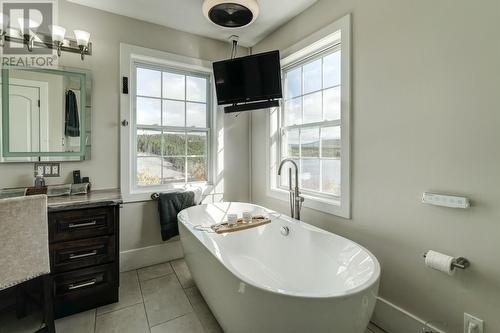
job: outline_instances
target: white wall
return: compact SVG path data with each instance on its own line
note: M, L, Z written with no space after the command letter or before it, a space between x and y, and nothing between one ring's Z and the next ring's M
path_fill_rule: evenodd
M370 249L379 259L382 265L381 296L425 320L432 321L447 332L462 332L463 312L469 312L485 320L487 332L500 332L500 266L498 261L500 229L500 157L498 146L500 139L500 2L496 0L471 1L461 0L335 0L321 0L253 48L253 53L273 49L284 49L346 14L352 13L353 50L352 169L352 220L346 220L309 209L303 210L303 220L356 241ZM470 269L450 277L424 267L422 255L428 248L468 258L473 262ZM252 163L252 201L288 214L288 204L267 197L265 193L265 158L253 158ZM428 190L455 193L471 197L474 206L466 211L427 206L420 203L421 193ZM265 113L256 111L252 116L252 156L262 155L265 150Z
M90 161L63 163L61 167L62 177L46 179L49 184L58 184L72 181L71 171L80 168L82 176L89 176L95 189L119 188L119 96L120 92L119 79L119 42L131 44L211 61L225 59L230 56L230 44L206 38L78 5L64 1L59 1L59 14L60 24L70 32L74 29L82 29L90 32L93 45L93 55L88 57L82 62L77 54L63 53L59 64L66 66L91 69L93 78L92 119L92 156ZM121 250L124 251L162 244L155 203L151 202L125 204L121 212ZM227 199L249 201L248 184L249 165L248 156L248 123L245 117L231 122L231 127L243 132L243 142L222 139L225 143L224 155L232 156L226 160L225 170L246 169L246 177L239 183L239 175L229 172L223 175L225 180L217 190L219 194L227 191ZM19 164L0 164L0 187L29 186L33 183L33 163ZM218 115L223 128L225 119L221 110ZM245 54L248 50L240 49L238 54Z

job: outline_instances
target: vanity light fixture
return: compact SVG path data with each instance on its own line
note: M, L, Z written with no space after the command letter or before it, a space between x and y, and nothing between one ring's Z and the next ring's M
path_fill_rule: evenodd
M89 40L90 38L90 33L86 31L80 30L74 30L74 32L77 42L77 44L80 49L81 55L81 59L84 60L85 52L88 51Z
M57 48L57 54L59 58L61 55L61 49L63 45L65 36L66 30L65 28L57 25L51 25L50 29L52 33L52 39L54 44Z
M9 42L19 44L25 44L29 52L33 52L35 46L39 48L47 48L57 50L57 54L60 58L62 52L68 52L80 54L82 61L86 55L92 55L92 44L90 41L90 33L83 30L74 30L75 39L66 38L66 28L56 25L49 26L50 34L36 30L40 25L38 22L32 19L18 18L16 26L9 25L9 17L0 12L0 47L4 46L5 42Z

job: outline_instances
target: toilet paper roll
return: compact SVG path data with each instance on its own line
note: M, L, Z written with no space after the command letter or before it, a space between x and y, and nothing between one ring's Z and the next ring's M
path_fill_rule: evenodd
M455 270L452 264L455 258L435 251L429 250L426 255L425 262L426 266L445 273L451 276L454 274Z

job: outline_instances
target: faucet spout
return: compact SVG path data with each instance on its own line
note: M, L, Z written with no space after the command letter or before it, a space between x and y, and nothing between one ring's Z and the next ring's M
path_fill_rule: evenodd
M278 171L278 175L281 175L282 168L286 163L290 163L294 166L295 176L294 182L296 187L292 190L291 176L291 169L289 172L289 185L290 201L291 217L300 220L300 212L302 204L304 198L300 196L299 183L298 167L295 161L289 158L287 158L282 160L279 166Z
M294 167L295 173L295 180L298 180L298 167L295 161L289 158L285 158L287 159L283 159L280 164L278 170L278 175L281 175L281 171L283 167L283 165L287 163L287 162L291 163ZM297 186L297 183L296 184Z

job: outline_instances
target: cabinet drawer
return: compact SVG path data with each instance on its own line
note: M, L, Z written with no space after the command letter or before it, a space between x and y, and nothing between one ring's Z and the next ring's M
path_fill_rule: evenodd
M56 298L70 298L91 293L97 293L101 290L114 287L118 284L116 269L114 264L106 264L64 273L56 274L54 277L54 294Z
M118 301L118 293L119 283L117 271L117 265L114 263L91 267L54 275L53 279L54 283L54 306L56 319L62 317L87 310Z
M115 260L115 236L105 236L89 239L55 243L50 245L51 263L52 272L56 273L111 262Z
M55 242L94 237L98 236L111 234L114 232L115 218L115 209L112 207L85 209L57 212L53 212L49 214L49 238L52 243Z

